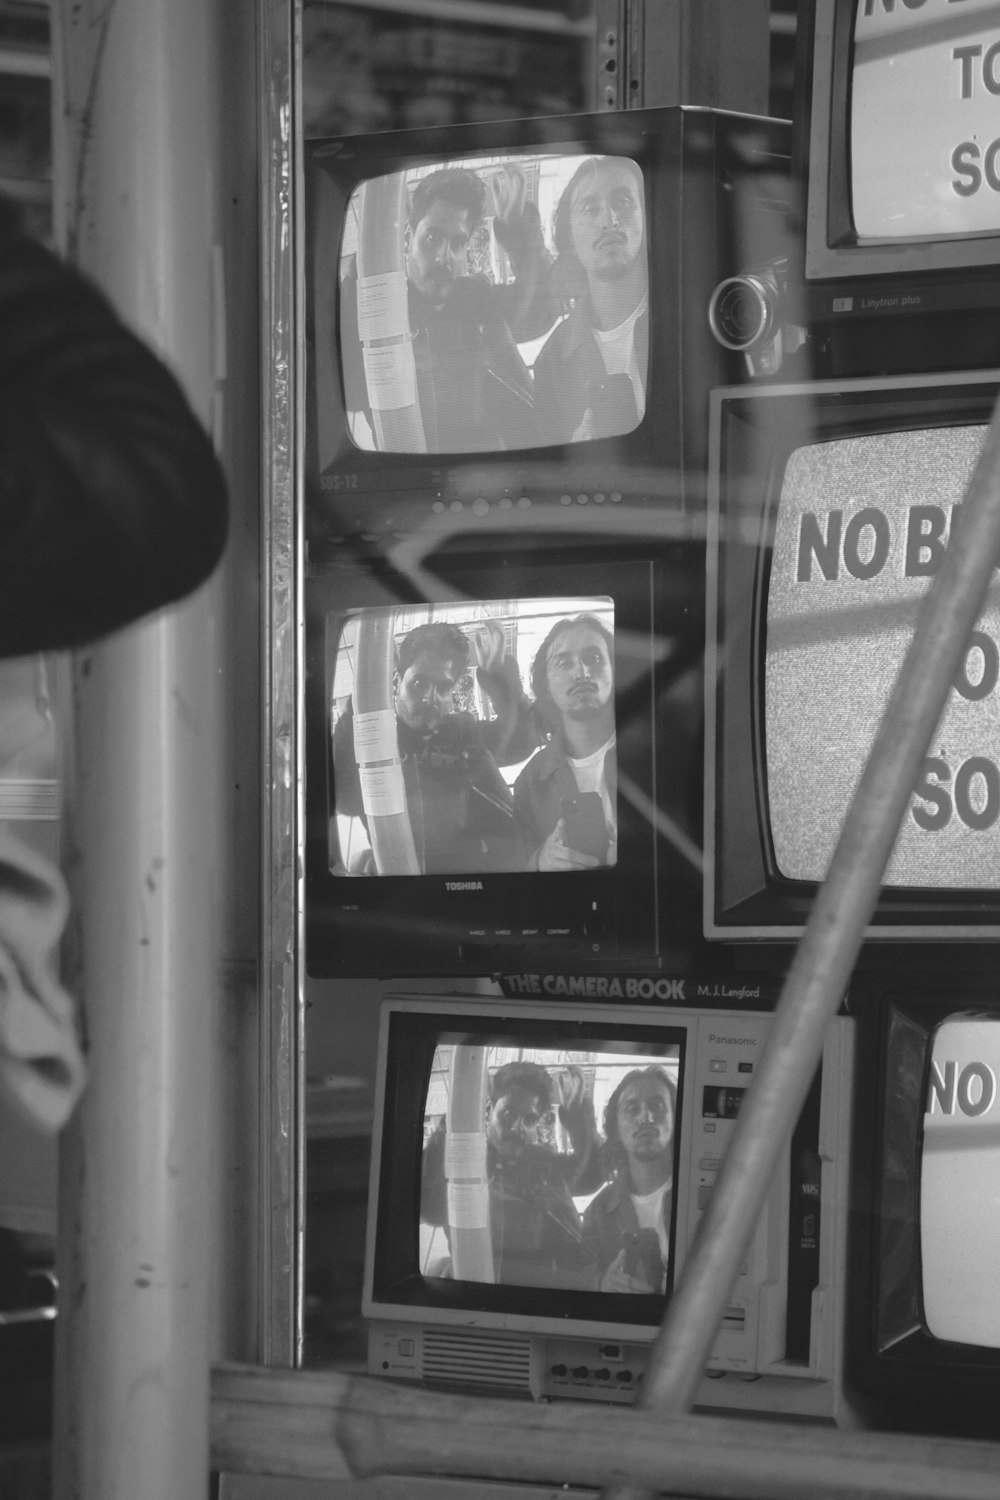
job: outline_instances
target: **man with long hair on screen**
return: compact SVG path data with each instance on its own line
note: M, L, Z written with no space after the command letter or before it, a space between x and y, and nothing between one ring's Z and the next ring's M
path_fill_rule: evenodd
M546 741L520 772L514 785L515 807L531 838L532 848L527 867L544 872L578 871L617 863L617 773L612 632L596 616L585 614L560 620L552 627L536 654L531 671L534 711Z
M462 167L442 168L419 180L410 195L403 245L417 400L428 452L477 452L517 449L537 442L532 378L514 340L540 336L553 324L555 313L546 278L551 258L545 247L536 205L526 200L524 175L512 164L490 176L493 233L508 255L516 276L509 286L494 285L485 275L469 272L469 250L487 215L487 185L478 174ZM356 285L348 279L342 288L342 347L348 409L369 412L366 375L359 346Z
M557 256L553 273L571 310L545 343L534 365L535 398L541 441L565 443L625 434L636 427L644 414L649 340L648 274L643 192L640 170L629 158L587 158L570 180L557 202L553 230Z
M598 1261L601 1290L634 1293L662 1293L666 1288L673 1177L673 1144L677 1097L675 1082L665 1069L656 1065L629 1071L612 1092L604 1111L604 1156L613 1178L587 1207L584 1216L584 1234Z

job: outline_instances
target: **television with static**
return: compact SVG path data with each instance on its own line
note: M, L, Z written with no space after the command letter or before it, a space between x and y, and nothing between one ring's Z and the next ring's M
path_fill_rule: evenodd
M705 928L708 938L764 944L795 941L803 929L912 635L917 611L944 552L997 401L997 372L830 381L716 392L713 397L713 476L709 523ZM1000 671L1000 620L991 588L911 796L866 935L870 942L922 943L995 941L1000 934L1000 765L996 754Z

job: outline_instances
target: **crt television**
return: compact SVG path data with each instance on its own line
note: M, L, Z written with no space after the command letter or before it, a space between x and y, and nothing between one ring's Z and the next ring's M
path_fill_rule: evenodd
M944 977L904 968L867 985L851 1002L858 1016L859 1045L855 1127L855 1169L849 1254L848 1383L875 1424L902 1430L993 1437L1000 1386L1000 1317L997 1309L995 1259L1000 1151L1000 1006L993 980L953 969Z
M309 534L390 537L458 510L473 524L511 504L522 530L537 520L537 511L578 500L682 504L687 487L702 504L707 393L712 384L741 377L739 357L721 349L709 333L706 309L719 279L780 252L785 237L790 146L788 124L726 112L680 107L444 127L307 141L305 149L305 490ZM440 173L473 177L472 198L441 208ZM603 207L586 182L606 184L616 223L603 225ZM592 309L611 287L614 296L597 318L602 338L591 335Z
M794 164L805 320L824 332L815 345L819 374L994 366L998 361L995 319L983 315L1000 303L1000 142L994 105L1000 82L995 9L988 0L809 0L798 7L798 62Z
M598 971L626 963L657 968L694 962L701 937L704 599L704 541L689 531L672 542L607 543L601 552L571 536L527 549L445 550L424 560L419 589L386 562L351 560L350 549L311 554L314 568L307 580L305 860L306 963L313 976L474 974L582 965ZM579 799L572 772L546 737L553 723L538 712L538 659L550 661L550 632L562 621L583 621L581 642L603 637L606 668L600 689L573 684L569 710L589 714L600 692L604 775ZM411 686L422 681L411 652L434 628L458 635L460 659L435 725L414 723ZM562 809L567 842L586 856L575 865L547 861L539 852ZM477 669L477 646L487 636L497 643L500 681Z
M724 985L685 978L676 989L693 1003L639 1006L617 997L596 1001L398 995L382 1002L363 1308L369 1326L369 1373L428 1386L530 1398L635 1402L671 1288L683 1263L767 1038L769 1012L711 1007ZM842 1418L839 1371L849 1112L853 1022L840 1017L829 1026L820 1073L774 1178L743 1268L734 1286L698 1396L700 1407ZM638 1273L642 1239L599 1198L615 1166L604 1137L605 1111L619 1082L647 1068L670 1076L675 1094L674 1125L656 1144L669 1185L660 1226L656 1292L651 1273ZM552 1081L551 1105L537 1111L536 1135L513 1161L485 1123L495 1109L502 1124L513 1086L498 1070L514 1062L542 1068ZM574 1093L594 1112L599 1173L586 1179L577 1169L583 1133L555 1102ZM537 1233L527 1209L539 1205Z
M712 418L713 474L709 512L705 930L709 938L783 942L800 936L909 642L917 610L953 527L997 398L997 373L824 382L714 393ZM1000 836L1000 765L997 754L1000 619L991 589L900 828L867 937L908 943L997 939L1000 929L997 847Z

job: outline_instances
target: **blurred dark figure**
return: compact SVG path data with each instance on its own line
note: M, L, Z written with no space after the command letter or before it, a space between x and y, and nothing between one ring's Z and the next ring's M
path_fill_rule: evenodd
M0 653L11 656L86 643L184 595L207 577L219 559L226 536L225 482L210 442L169 370L122 322L99 291L40 244L20 234L16 208L0 198L0 384L0 487L4 532L0 563Z
M126 327L99 290L39 243L22 234L16 207L0 197L0 513L4 522L0 556L0 654L10 657L82 645L181 597L205 579L221 557L227 529L226 485L212 446L175 379L156 355ZM54 1131L65 1121L82 1087L83 1071L71 1002L54 977L52 962L68 906L59 874L38 855L0 833L0 1089L34 1123Z
M11 657L80 646L181 597L207 578L221 556L227 529L226 485L213 448L175 379L151 350L126 328L99 290L22 231L17 207L0 197L0 516L0 655ZM82 1089L85 1073L73 1002L57 981L55 959L68 907L61 875L44 858L0 829L0 1093L33 1126L52 1133L65 1123ZM38 1441L50 1430L54 1286L50 1237L0 1228L0 1442Z

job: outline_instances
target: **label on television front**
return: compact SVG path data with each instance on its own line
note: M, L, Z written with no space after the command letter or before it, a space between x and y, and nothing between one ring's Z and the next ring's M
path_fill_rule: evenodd
M767 608L765 714L766 778L774 856L779 873L790 880L822 881L914 630L919 606L944 553L987 429L968 426L859 436L801 447L790 456L778 503ZM963 663L925 758L886 871L885 884L902 888L995 889L1000 883L1000 598L994 588L976 625Z
M778 997L780 986L775 980L757 977L698 975L672 976L634 972L607 974L564 972L530 973L499 974L498 981L504 995L513 998L535 997L685 1004L699 1003L709 1007L724 1005L740 1007L770 1008Z
M850 138L854 228L861 239L894 240L996 232L1000 227L1000 18L994 0L857 0L851 90Z

